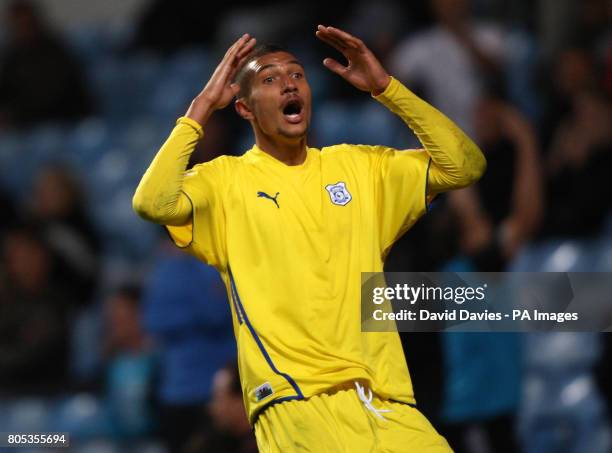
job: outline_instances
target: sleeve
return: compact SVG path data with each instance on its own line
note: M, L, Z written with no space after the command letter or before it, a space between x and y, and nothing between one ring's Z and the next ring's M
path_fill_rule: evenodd
M145 172L135 192L132 202L133 208L137 214L146 220L165 225L184 225L189 219L192 210L189 201L181 191L186 168L190 157L198 142L203 137L203 131L201 126L193 120L184 117L178 119L177 124L166 141L162 146Z
M222 157L206 163L197 165L185 173L181 190L190 202L192 212L189 222L181 226L165 225L175 245L221 271L226 267L225 216L223 205L223 195L226 185L224 168L224 158Z
M368 147L373 156L374 199L379 226L380 242L383 258L387 253L394 242L416 223L418 219L426 213L428 200L427 195L428 173L431 162L430 156L423 150L399 150L382 146Z
M198 142L203 137L203 129L198 123L188 118L182 117L155 157L139 183L133 199L134 210L143 218L165 226L176 245L205 262L219 269L225 266L224 218L222 202L226 159L222 157L204 164L196 165L191 171L185 171L190 157Z
M465 187L477 181L485 171L486 161L478 146L452 121L432 106L418 97L393 77L383 93L374 97L391 111L400 117L415 134L431 159L428 183L428 191L432 194Z

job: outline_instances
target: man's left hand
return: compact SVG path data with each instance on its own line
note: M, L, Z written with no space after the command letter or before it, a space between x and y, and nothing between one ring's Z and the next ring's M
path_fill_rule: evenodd
M376 57L366 46L363 41L337 28L319 25L315 35L324 42L330 45L343 54L349 65L344 66L332 58L326 58L323 62L325 66L333 72L339 75L354 86L360 90L370 92L374 95L378 95L382 93L391 81L390 77Z

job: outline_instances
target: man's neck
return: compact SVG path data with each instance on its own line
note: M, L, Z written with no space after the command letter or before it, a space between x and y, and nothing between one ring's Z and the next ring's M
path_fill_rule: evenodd
M303 137L294 141L288 139L280 141L270 139L270 137L258 134L256 137L256 144L261 150L287 165L292 166L303 164L306 159L307 153L306 137Z

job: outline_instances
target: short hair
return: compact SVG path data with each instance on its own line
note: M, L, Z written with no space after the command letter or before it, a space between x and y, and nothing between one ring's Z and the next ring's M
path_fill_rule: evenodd
M248 67L249 63L265 55L273 53L282 52L291 53L280 45L267 43L257 45L252 49L247 58L238 70L234 78L234 83L237 83L241 87L237 97L240 98L248 97L250 95L252 78L252 74Z

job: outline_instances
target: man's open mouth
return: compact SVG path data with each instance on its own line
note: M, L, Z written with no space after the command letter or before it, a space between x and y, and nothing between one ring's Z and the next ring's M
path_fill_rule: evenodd
M282 109L283 114L285 118L289 123L296 124L300 123L303 119L303 102L298 98L287 100Z

